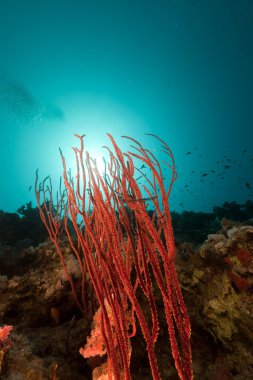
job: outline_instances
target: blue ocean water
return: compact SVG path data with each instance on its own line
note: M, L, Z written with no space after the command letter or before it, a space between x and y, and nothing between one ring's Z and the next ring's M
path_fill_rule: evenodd
M73 134L86 134L86 147L100 163L104 154L103 145L109 145L108 133L112 134L123 150L129 149L120 135L128 135L138 140L160 158L159 145L144 132L156 134L168 143L174 153L178 175L170 200L172 210L211 211L214 205L221 205L225 201L243 203L253 197L253 1L249 0L145 0L49 1L10 0L0 3L0 122L1 129L0 150L1 179L0 196L0 210L14 212L22 205L30 201L35 205L34 186L36 168L42 178L50 174L56 182L63 172L58 147L63 151L69 167L76 166L71 148L77 141Z

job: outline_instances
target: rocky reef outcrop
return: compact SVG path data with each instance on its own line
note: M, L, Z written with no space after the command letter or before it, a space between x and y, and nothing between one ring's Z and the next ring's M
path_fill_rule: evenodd
M12 345L10 349L1 356L1 380L70 380L92 379L92 369L101 364L101 358L94 358L86 360L80 355L79 350L85 343L91 331L94 305L92 301L92 287L87 284L89 315L83 316L74 303L70 287L62 269L61 263L52 243L46 241L36 247L31 246L20 250L8 245L0 245L0 325L12 325L13 329L10 334ZM253 376L253 227L223 220L221 230L209 235L202 245L185 241L177 244L176 266L192 326L192 341L193 365L195 379L208 380L251 380ZM131 340L132 348L131 371L133 379L151 379L144 342L137 330L136 336ZM159 314L161 335L157 344L157 353L163 379L177 379L170 352L166 330L163 326L164 316ZM69 272L77 288L80 275L78 266L67 242L64 238L61 242Z

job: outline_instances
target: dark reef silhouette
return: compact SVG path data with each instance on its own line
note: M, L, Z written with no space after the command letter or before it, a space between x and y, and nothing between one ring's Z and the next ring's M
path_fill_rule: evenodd
M222 206L215 206L212 213L187 211L177 212L172 210L171 215L175 237L177 242L188 241L199 244L205 240L208 234L216 232L220 228L220 224L223 218L234 221L241 222L247 222L247 224L253 224L253 202L249 200L242 204L235 202L224 202ZM44 242L47 238L48 234L40 218L38 208L33 206L31 201L21 206L16 213L6 212L0 209L0 244L10 245L20 249L25 248L31 245L36 246L40 243ZM153 211L149 209L148 214L152 217Z

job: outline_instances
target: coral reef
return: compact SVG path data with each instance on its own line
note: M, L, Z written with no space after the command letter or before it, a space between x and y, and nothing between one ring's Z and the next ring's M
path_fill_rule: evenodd
M92 312L87 320L79 311L73 300L70 287L64 276L59 258L52 243L47 241L38 246L24 249L18 253L12 247L0 246L0 319L3 324L14 325L10 334L13 345L3 358L1 375L3 380L23 379L36 380L57 379L61 380L84 379L92 379L92 369L100 367L104 360L100 358L83 359L78 350L84 346L91 331L91 322L94 312L92 304L92 288L88 291L90 295L89 308ZM253 245L253 226L237 225L228 229L224 227L215 234L209 235L205 242L197 248L189 242L178 243L176 259L177 269L192 325L192 342L194 378L204 380L219 379L250 380L253 376L253 323L252 319L253 311L252 293L253 275L252 267ZM137 328L137 333L132 342L132 352L131 369L133 379L151 379L144 342ZM163 379L179 379L172 365L172 358L167 342L166 326L158 308L161 319L160 328L161 332L157 347L159 365L162 370L161 375ZM79 275L75 265L74 257L66 240L62 239L61 244L73 279L78 283ZM247 286L242 286L235 281L232 273L247 282Z
M28 202L27 204L20 207L17 211L17 213L10 213L0 210L0 240L1 244L8 244L13 246L15 245L17 249L20 249L28 247L31 245L36 245L43 241L47 238L47 233L45 228L39 216L39 211L37 207L33 208L32 206L32 202Z
M253 312L252 292L253 286L253 227L240 225L225 227L216 234L210 234L204 244L199 247L195 254L189 257L187 273L182 268L182 262L179 255L180 282L186 292L185 298L193 325L193 356L197 354L194 331L196 327L202 330L202 335L208 339L213 349L213 363L210 367L209 374L201 375L201 379L217 378L240 379L251 379L253 375L253 350L252 346L253 336L253 322L252 318ZM224 376L219 375L216 366L216 361L222 362Z

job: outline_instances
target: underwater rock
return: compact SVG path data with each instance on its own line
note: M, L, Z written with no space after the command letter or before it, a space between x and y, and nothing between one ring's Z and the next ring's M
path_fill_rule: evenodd
M253 379L253 322L252 318L253 312L253 296L252 292L253 286L253 227L238 225L228 229L224 228L217 233L209 235L206 241L198 249L195 254L190 256L187 263L178 263L181 284L185 292L185 300L191 318L193 333L192 342L193 356L197 354L198 339L209 341L210 351L206 350L209 359L204 361L208 369L208 374L200 370L202 379L220 378L216 370L218 371L216 364L217 357L222 357L222 367L227 379ZM202 348L203 352L208 348L203 344ZM211 361L209 355L213 356Z
M66 278L59 258L52 243L47 241L35 247L29 247L18 252L12 247L0 246L0 323L14 326L10 336L14 346L3 356L1 380L26 379L50 379L67 380L92 379L92 369L101 367L101 361L96 364L82 357L79 352L80 347L84 346L92 328L91 322L93 313L88 319L84 318L74 303L70 287ZM193 365L195 378L203 380L230 379L240 380L253 378L253 350L252 346L253 336L253 304L252 300L253 280L252 258L253 254L253 227L239 225L228 228L222 225L222 229L215 233L210 234L201 246L186 241L177 244L176 265L185 301L192 324L192 339ZM158 307L161 333L157 343L158 360L163 379L178 380L168 342L165 317ZM133 379L152 379L149 368L144 343L139 330L131 341L132 349L131 371ZM78 284L80 274L75 259L67 242L64 238L60 243L68 269L74 281ZM93 292L87 284L89 296Z
M78 352L87 330L87 321L81 316L74 303L69 285L63 281L63 287L56 287L57 282L61 280L62 274L62 268L60 260L55 253L53 245L48 241L36 247L30 247L21 251L19 255L10 258L10 264L0 268L0 324L8 322L14 327L11 336L13 344L3 359L1 379L5 380L24 379L34 380L63 379L69 380L76 379L83 379L82 371L91 372ZM5 246L0 246L0 259L4 256L6 261ZM69 247L65 246L67 262L72 263L69 254ZM73 264L68 264L68 268L76 275ZM55 377L51 376L55 371ZM65 245L65 241L60 244Z

